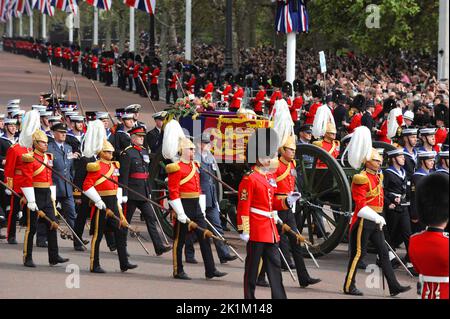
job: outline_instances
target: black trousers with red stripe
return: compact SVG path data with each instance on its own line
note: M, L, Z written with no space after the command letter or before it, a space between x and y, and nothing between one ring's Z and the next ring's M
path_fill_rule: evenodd
M16 237L16 233L17 215L21 208L20 202L20 198L17 197L13 195L11 196L10 197L10 209L8 214L7 229L7 238L10 239L15 239Z
M37 223L42 224L46 231L48 243L48 249L49 263L55 263L58 256L57 231L56 229L51 229L51 225L46 219L36 217L38 216L36 211L30 211L28 208L24 207L26 211L26 215L27 227L24 240L23 261L32 260L33 240L36 230ZM35 188L35 192L36 204L39 210L43 211L48 218L53 221L57 221L54 210L54 207L51 198L51 192L49 188Z
M182 260L183 254L183 249L188 231L188 224L179 223L178 219L175 223L174 228L175 235L173 249L173 275L182 274L184 271ZM209 238L204 238L202 231L196 229L195 231L199 241L202 256L204 263L206 276L212 276L216 269L215 266ZM208 226L201 212L198 199L182 199L182 203L185 213L192 222L193 220L196 224L206 230Z
M91 271L100 266L99 260L100 244L103 237L103 233L106 231L112 231L114 235L121 269L125 267L128 262L128 258L126 254L126 248L125 244L126 240L126 232L125 228L119 228L119 224L117 220L106 216L106 212L95 209L95 211L91 223L91 231L93 234L91 245L90 266ZM102 199L105 203L107 208L111 209L118 218L120 216L118 211L117 202L117 197L115 196L102 196Z
M255 294L256 283L261 259L263 263L265 271L267 274L271 289L272 299L287 299L282 280L281 265L281 257L277 247L279 247L277 243L269 243L250 241L247 244L247 254L245 262L244 283L244 299L256 299Z
M385 241L384 232L379 229L379 225L369 220L359 218L352 227L349 240L350 258L346 277L344 285L344 292L348 292L353 288L355 288L355 281L359 260L366 255L368 242L371 241L377 251L378 257L380 260L383 273L387 281L390 291L397 290L400 285L395 276L394 271L390 262L388 249Z

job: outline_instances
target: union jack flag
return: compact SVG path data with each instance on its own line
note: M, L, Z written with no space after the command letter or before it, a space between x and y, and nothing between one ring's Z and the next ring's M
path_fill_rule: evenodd
M33 13L33 9L35 6L37 0L25 0L25 8L24 12L29 16L31 16Z
M53 16L54 14L54 7L51 5L50 0L37 0L36 3L35 8L39 10L41 13L49 16Z
M77 0L50 0L51 5L56 8L62 11L64 11L68 13L72 13L76 15L78 12L78 7Z
M7 12L9 0L0 0L0 22L6 22L7 18Z
M156 0L124 0L124 4L128 5L127 6L135 8L146 12L151 15L153 15L155 11L156 7Z
M288 34L286 33L297 32L299 33L304 32L308 32L309 28L308 23L308 16L305 3L305 0L277 0L277 11L275 24L276 32Z
M110 10L112 5L112 0L86 0L86 3L90 5L98 8L104 10Z
M5 21L10 19L12 17L20 17L23 11L24 7L24 0L6 0L4 6L4 11L1 15Z

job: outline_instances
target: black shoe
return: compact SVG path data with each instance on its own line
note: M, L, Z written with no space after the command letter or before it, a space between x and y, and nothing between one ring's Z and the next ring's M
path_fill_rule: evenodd
M98 266L91 270L92 273L106 273L105 269L104 271L100 266Z
M46 248L48 247L48 243L46 242L38 242L37 241L36 246L42 248Z
M313 285L318 283L322 281L320 280L322 279L314 278L309 277L307 281L308 282L304 282L300 283L300 286L301 288L305 288L309 286L309 285Z
M49 262L51 266L52 265L53 266L59 263L64 263L69 261L69 258L64 258L58 255L56 259Z
M390 290L390 295L393 297L399 294L410 290L411 288L411 286L399 286L398 288L394 289L391 291Z
M33 261L32 259L29 259L24 262L24 266L27 267L35 268L36 266Z
M84 252L85 250L85 248L81 246L74 246L74 250L77 251Z
M363 294L360 290L355 287L351 288L347 293L344 289L344 293L348 295L361 296L363 296Z
M256 283L256 286L265 287L270 287L270 284L264 279L260 280L258 279Z
M207 279L211 279L215 277L222 277L228 274L229 273L223 272L221 272L217 270L216 270L210 275L205 275Z
M221 259L220 258L220 263L223 264L227 263L228 261L232 261L237 259L238 257L235 255L230 255L225 257Z
M138 265L134 264L132 264L128 262L124 267L121 267L121 271L124 272L126 272L128 270L134 269L138 267Z
M8 244L12 244L14 245L18 244L18 243L15 237L10 237L12 238L8 238Z
M82 240L83 244L85 245L89 244L90 241L88 240Z
M117 247L115 246L109 246L110 251L113 252L117 250Z
M184 272L177 274L173 276L176 279L187 280L191 280L191 278Z
M194 264L198 264L198 261L194 258L186 258L186 263Z
M163 246L162 250L157 251L156 254L158 256L159 256L167 252L171 251L172 247L170 246Z

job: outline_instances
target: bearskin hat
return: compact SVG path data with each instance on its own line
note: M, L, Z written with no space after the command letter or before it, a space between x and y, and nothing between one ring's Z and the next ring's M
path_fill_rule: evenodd
M242 86L244 82L244 76L240 73L234 76L234 83L240 86Z
M312 94L313 98L318 98L322 99L323 98L323 94L322 89L319 85L313 85L311 91L312 89Z
M416 205L420 220L426 225L433 226L444 223L449 220L449 176L447 175L434 173L422 178L418 183L416 187Z
M290 96L292 95L292 84L290 82L286 81L284 81L282 85L282 92L285 93Z
M224 77L224 81L226 81L230 83L233 82L233 74L231 73L226 73Z
M135 59L135 61L140 63L141 62L142 62L141 56L138 54L136 54Z
M351 106L351 107L356 108L361 112L365 110L366 106L366 100L364 96L360 94L358 94L353 100Z
M305 85L304 85L303 81L302 81L298 79L296 79L295 81L294 79L293 86L294 92L304 93L305 89Z
M280 75L276 74L274 75L273 75L271 79L272 85L273 87L280 88L282 87L282 80Z
M255 164L258 158L268 157L272 157L276 155L278 147L279 141L278 135L274 129L270 128L258 128L249 138L247 146L246 159L247 157L247 163L251 164Z
M396 103L395 99L391 98L387 98L383 103L383 113L388 113L393 109L396 107Z

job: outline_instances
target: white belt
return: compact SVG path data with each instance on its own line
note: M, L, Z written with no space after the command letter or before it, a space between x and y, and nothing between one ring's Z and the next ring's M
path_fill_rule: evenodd
M271 212L262 210L252 207L250 209L251 212L270 218L274 218L275 212L273 211Z
M439 276L431 276L419 275L419 280L422 282L439 283L449 283L449 277Z

